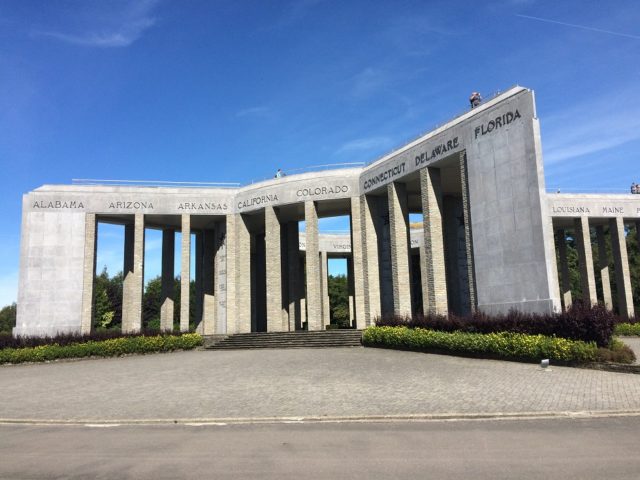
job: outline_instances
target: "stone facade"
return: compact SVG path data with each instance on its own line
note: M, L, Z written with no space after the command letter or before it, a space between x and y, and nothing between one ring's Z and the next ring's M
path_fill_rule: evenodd
M566 235L574 235L578 242L583 288L587 301L594 303L600 290L608 307L616 303L622 316L634 314L624 232L625 226L640 225L640 195L551 195L545 192L540 136L533 92L517 86L363 168L336 169L288 176L237 188L185 188L85 185L43 186L23 196L21 258L16 335L52 335L58 332L88 332L97 323L93 313L96 246L101 221L125 225L123 307L123 330L133 332L141 329L145 228L163 230L161 328L173 329L173 249L176 231L181 231L181 295L179 328L184 331L195 325L204 334L229 334L254 331L321 330L330 322L327 276L328 258L348 258L350 319L361 329L383 314L464 313L477 309L490 314L505 313L511 309L542 313L556 311L572 302L567 276ZM328 236L317 229L320 216L350 215L350 233ZM189 295L192 232L196 239L196 283L195 318L190 318ZM604 241L607 234L612 240L618 298L613 303ZM590 228L595 227L602 287L596 290ZM422 214L421 229L410 231L410 214ZM305 232L298 231L301 220L305 222Z

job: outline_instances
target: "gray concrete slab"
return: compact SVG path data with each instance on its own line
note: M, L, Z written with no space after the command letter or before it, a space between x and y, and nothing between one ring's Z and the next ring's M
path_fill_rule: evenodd
M640 376L636 375L560 367L545 371L533 364L471 359L369 348L333 349L198 351L107 359L0 367L0 417L7 419L45 419L82 421L291 417L326 417L449 414L516 414L530 412L569 412L640 411Z
M288 424L266 425L166 425L125 426L104 429L87 426L50 426L0 425L0 451L4 455L0 467L0 478L15 479L184 479L193 478L281 480L286 479L372 479L523 480L544 480L561 478L565 480L637 479L640 468L640 458L637 454L637 433L640 426L640 417L496 421Z

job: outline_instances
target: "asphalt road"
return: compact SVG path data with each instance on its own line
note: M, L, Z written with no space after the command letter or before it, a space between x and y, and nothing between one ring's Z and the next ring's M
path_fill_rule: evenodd
M368 423L237 424L233 425L149 425L102 427L50 425L0 425L0 478L5 479L112 479L180 479L184 478L303 479L474 479L509 480L554 479L630 479L637 480L640 476L640 456L637 449L640 436L640 417L535 419L531 420L495 420Z

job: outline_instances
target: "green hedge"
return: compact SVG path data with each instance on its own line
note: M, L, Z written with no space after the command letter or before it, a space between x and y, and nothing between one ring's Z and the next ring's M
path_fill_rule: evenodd
M363 333L363 342L365 346L370 346L427 351L432 351L456 353L466 355L481 355L511 359L538 361L548 358L557 361L583 363L597 360L597 348L595 342L585 342L541 335L533 335L505 332L483 334L460 332L445 332L416 328L411 329L406 327L369 327Z
M202 338L199 334L191 333L178 336L166 335L125 337L100 341L90 341L62 346L55 344L23 348L6 348L0 350L0 364L8 363L39 362L67 358L78 358L94 356L99 357L110 357L128 354L162 352L177 350L187 350L202 345Z
M636 323L620 323L615 326L614 334L621 336L640 336L640 322Z

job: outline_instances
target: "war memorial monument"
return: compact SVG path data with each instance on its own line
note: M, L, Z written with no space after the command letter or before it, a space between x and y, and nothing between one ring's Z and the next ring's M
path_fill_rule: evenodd
M544 313L560 310L571 304L565 238L568 230L577 241L583 297L589 303L601 302L612 308L611 281L615 281L619 314L633 316L633 301L624 230L630 223L640 228L640 195L548 194L545 189L540 131L533 91L516 86L365 167L327 170L288 176L236 188L202 188L89 185L45 185L24 195L16 335L52 335L65 332L88 333L92 330L98 222L115 223L125 226L122 331L133 332L141 330L145 228L162 230L162 329L172 329L174 314L173 282L177 272L181 276L180 329L189 329L189 296L192 234L195 242L196 325L203 335L324 329L329 323L327 258L347 258L350 318L354 328L366 328L380 315L417 313L464 314L477 309L491 314L515 310ZM319 234L318 218L348 214L351 233L344 235ZM174 272L176 232L181 232L181 271ZM610 236L615 271L609 272L604 236ZM599 263L594 267L591 237L592 228L597 236ZM410 229L409 214L422 214L421 229ZM602 286L596 290L595 269L600 269ZM305 233L299 233L299 221L305 221Z

